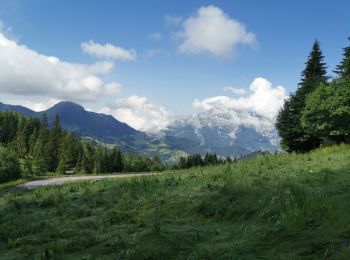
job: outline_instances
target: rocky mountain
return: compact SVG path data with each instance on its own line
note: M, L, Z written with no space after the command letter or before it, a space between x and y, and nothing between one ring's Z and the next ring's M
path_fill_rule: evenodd
M94 142L101 143L108 145L116 145L126 152L139 153L150 156L159 155L163 160L170 161L177 160L179 156L197 153L204 154L208 152L217 154L223 156L242 156L257 151L274 151L279 148L278 137L276 131L269 125L264 125L264 119L257 118L257 115L244 115L247 120L259 122L259 126L247 124L238 120L236 115L227 111L210 110L199 114L179 119L172 123L168 128L158 135L150 135L134 129L128 125L119 121L113 117L109 115L87 111L81 106L72 102L60 102L49 109L42 112L36 112L24 107L0 103L0 111L4 111L8 110L20 113L24 115L41 118L44 112L47 114L49 123L52 122L57 114L60 118L63 128L78 134L84 139L89 139ZM251 116L254 120L248 118Z
M177 120L164 131L164 135L178 138L189 139L199 144L199 150L202 152L214 152L220 155L227 156L236 156L245 155L255 151L275 151L280 148L277 133L275 129L263 124L258 127L252 123L251 125L238 119L236 114L228 111L209 110L198 114ZM254 117L256 122L263 122L264 118L258 118L257 115L249 115Z

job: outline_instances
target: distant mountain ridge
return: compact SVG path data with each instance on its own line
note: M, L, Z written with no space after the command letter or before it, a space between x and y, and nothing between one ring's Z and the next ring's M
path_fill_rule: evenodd
M164 132L165 136L172 136L178 138L190 139L199 143L202 150L213 153L213 152L223 156L244 155L257 151L268 151L272 152L280 149L278 137L277 133L275 129L266 129L259 131L252 126L247 126L241 123L237 123L235 119L226 110L225 112L213 110L209 110L195 115L180 119L171 124Z
M37 115L37 112L34 111L25 107L18 105L13 105L5 104L1 102L0 103L0 111L8 111L17 112L25 116L33 116L33 117Z
M93 112L87 111L81 106L75 103L69 102L60 102L49 109L45 111L50 121L52 121L57 114L61 121L62 126L66 129L73 131L81 131L85 135L106 139L110 139L121 138L132 135L137 133L137 131L128 125L119 121L112 116Z
M259 132L254 128L238 124L228 114L209 111L177 120L159 135L150 135L137 130L109 115L86 111L81 105L71 102L64 101L57 104L45 111L40 112L36 112L21 106L4 104L0 102L0 111L13 111L28 116L41 118L44 112L47 116L50 124L58 114L62 127L72 132L79 133L83 139L91 139L96 142L116 145L126 152L138 153L150 156L159 155L163 160L170 161L177 160L179 156L184 156L197 153L201 154L210 153L215 153L221 156L239 156L248 154L257 151L274 151L280 148L278 142L278 136L274 129L265 133Z
M20 113L28 117L32 117L41 118L45 112L50 125L58 114L62 127L69 131L77 133L84 139L89 139L95 142L100 143L116 145L121 148L124 152L137 153L151 156L158 155L164 160L174 161L180 156L186 155L188 153L178 149L176 143L190 143L174 138L158 138L136 130L125 123L119 121L112 116L94 112L86 111L81 105L67 101L62 101L45 111L36 112L22 106L5 104L0 102L0 111L11 111Z
M50 124L58 114L63 128L73 132L80 132L84 135L107 139L110 137L112 139L118 137L118 138L138 133L137 131L128 125L119 121L112 116L88 111L78 104L66 101L62 101L45 111L37 112L21 106L15 105L11 105L0 103L0 111L4 111L7 110L20 113L25 116L40 117L46 112Z

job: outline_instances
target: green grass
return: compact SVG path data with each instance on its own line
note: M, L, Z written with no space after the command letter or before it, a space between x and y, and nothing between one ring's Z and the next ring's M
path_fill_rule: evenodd
M350 249L350 146L344 146L324 148L305 155L285 154L258 157L254 160L240 161L235 164L186 170L162 175L121 179L105 180L92 184L88 182L69 184L59 187L44 187L31 191L6 192L0 199L0 259L201 259L349 259Z

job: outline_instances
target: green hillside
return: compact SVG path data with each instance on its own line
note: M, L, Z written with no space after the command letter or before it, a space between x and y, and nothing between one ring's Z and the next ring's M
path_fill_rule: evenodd
M45 187L30 191L7 192L0 199L0 259L7 259L168 259L172 258L183 259L299 259L303 258L310 259L348 259L350 252L350 146L343 146L323 148L307 154L285 154L260 156L254 159L216 167L199 168L156 176L101 181L94 184L88 183L77 183L55 188Z

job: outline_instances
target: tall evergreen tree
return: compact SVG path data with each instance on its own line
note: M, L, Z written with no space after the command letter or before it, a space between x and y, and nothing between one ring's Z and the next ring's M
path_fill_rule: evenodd
M34 172L38 175L42 175L46 173L49 169L49 164L50 160L49 155L47 148L47 144L49 139L49 135L48 122L46 114L44 112L41 122L41 124L38 136L35 143L33 153Z
M41 119L41 123L43 128L48 129L49 125L48 122L48 118L46 112L44 112Z
M122 172L124 167L123 157L121 151L119 149L115 148L111 151L111 172Z
M334 72L341 78L345 78L349 80L350 78L350 45L343 49L343 59L339 65L337 66L335 71ZM349 42L350 41L350 37L348 37Z
M280 135L283 148L288 151L305 152L317 147L320 145L320 138L314 135L306 129L302 127L301 120L302 112L305 106L305 101L308 95L314 91L321 83L327 83L328 78L326 69L326 65L323 61L324 57L320 48L320 43L316 40L313 45L311 52L306 63L306 67L301 74L302 78L298 88L294 95L293 95L287 100L277 116L276 127Z
M59 146L61 141L62 131L59 118L57 114L53 122L51 130L49 136L47 145L47 149L49 160L49 171L54 171L56 170L58 166L59 150Z

